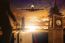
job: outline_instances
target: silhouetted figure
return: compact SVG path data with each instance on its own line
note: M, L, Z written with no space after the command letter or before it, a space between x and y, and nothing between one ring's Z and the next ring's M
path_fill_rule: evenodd
M12 28L10 24L9 17L10 16L15 22L16 20L10 9L10 6L9 1L11 0L0 0L0 27L3 33L2 37L0 39L0 43L10 43L11 39L12 32Z

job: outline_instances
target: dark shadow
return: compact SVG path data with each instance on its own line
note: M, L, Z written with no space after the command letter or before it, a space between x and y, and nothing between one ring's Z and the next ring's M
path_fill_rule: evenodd
M10 23L9 16L14 20L12 21L16 21L15 17L11 11L10 8L10 3L9 5L10 1L9 3L10 0L0 0L0 29L1 27L0 31L1 30L3 34L1 38L0 43L12 43L10 42L11 40L12 32L12 28Z
M63 33L64 33L63 35L64 39L63 37L64 43L65 43L65 29L64 27Z
M33 34L32 39L33 37L33 43L48 43L48 32L41 32Z

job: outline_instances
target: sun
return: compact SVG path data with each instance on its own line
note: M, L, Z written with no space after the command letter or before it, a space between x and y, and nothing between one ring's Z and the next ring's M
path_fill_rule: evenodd
M26 27L28 28L27 31L30 32L35 32L38 28L38 26L30 25Z

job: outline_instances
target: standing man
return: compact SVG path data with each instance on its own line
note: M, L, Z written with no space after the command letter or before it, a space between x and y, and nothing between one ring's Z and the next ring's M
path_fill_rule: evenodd
M17 21L16 20L10 9L10 5L9 1L11 0L0 0L0 29L2 32L3 33L1 37L0 38L0 43L11 43L11 39L12 29L9 19L9 15L13 20L13 21Z

